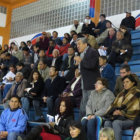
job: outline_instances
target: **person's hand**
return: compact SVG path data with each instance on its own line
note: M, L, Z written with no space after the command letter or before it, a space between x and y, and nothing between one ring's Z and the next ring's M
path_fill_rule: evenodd
M1 131L0 134L0 138L2 138L2 139L7 137L8 136L8 132L6 131Z
M76 64L74 65L79 65L82 60L80 56L75 56L74 59L76 62Z
M122 49L119 51L123 54L127 52L126 51Z
M62 76L64 76L64 71L61 72Z
M48 98L44 96L43 98L43 102L46 103L47 99Z
M119 110L115 110L113 113L114 117L116 115L121 115L122 117L122 112Z
M24 91L27 91L27 88L25 88Z
M94 118L96 116L94 115L90 115L86 118L89 120Z
M55 122L50 122L50 124L49 122L50 126L54 128Z
M13 81L13 78L11 77L9 77L8 81Z
M61 97L68 97L69 95L69 93L65 92L64 92Z
M2 103L5 103L7 100L5 97L2 101Z
M107 47L103 47L103 50L107 50Z
M31 64L31 68L33 69L34 65L35 64Z
M37 94L33 92L29 93L32 94L34 96L38 95Z
M94 32L95 33L99 32L101 30L99 29L95 29Z

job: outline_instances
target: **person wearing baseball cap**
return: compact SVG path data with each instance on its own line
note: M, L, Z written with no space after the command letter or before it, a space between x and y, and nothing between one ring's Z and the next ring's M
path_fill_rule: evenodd
M131 17L131 11L128 10L124 13L126 13L126 17L122 20L120 26L122 26L122 25L126 27L128 31L135 30L135 19L132 15Z

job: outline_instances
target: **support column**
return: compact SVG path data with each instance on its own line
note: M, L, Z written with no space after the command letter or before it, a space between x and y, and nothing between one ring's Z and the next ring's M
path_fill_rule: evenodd
M6 19L6 26L4 27L0 27L0 36L4 37L3 38L2 46L5 44L9 44L10 34L11 27L11 23L12 9L10 5L9 5L5 8L7 8Z

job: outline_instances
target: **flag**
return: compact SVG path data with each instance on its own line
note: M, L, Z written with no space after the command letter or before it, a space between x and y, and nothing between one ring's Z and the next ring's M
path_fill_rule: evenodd
M42 33L38 33L40 34L35 35L31 40L32 45L36 44L36 39L42 36Z
M89 16L92 18L94 18L95 10L95 0L90 0L90 7Z
M140 14L138 14L135 19L136 20L135 24L135 28L138 29L140 29Z

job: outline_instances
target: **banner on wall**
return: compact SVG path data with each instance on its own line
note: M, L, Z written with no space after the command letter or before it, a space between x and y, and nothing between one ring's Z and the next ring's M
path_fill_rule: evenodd
M138 14L135 19L136 20L135 27L135 28L140 30L140 14Z
M95 0L90 0L90 7L89 16L92 18L94 18L95 14Z
M32 45L36 44L36 39L42 36L42 33L40 33L36 35L31 39Z

